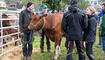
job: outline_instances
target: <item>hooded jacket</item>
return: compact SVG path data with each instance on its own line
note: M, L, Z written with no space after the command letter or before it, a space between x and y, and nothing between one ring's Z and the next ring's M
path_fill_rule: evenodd
M87 28L87 25L86 16L81 14L80 10L79 9L76 4L74 5L73 5L68 8L68 12L64 13L64 14L62 22L62 29L66 32L66 36L67 40L82 40L82 33L83 29Z

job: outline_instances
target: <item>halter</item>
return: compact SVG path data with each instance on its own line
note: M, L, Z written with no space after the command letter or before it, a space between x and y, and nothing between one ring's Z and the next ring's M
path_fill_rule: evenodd
M43 20L44 22L44 23L41 29L43 29L45 25L45 18L43 18L38 21ZM30 26L31 24L33 28L39 24L39 23L34 24L30 23Z

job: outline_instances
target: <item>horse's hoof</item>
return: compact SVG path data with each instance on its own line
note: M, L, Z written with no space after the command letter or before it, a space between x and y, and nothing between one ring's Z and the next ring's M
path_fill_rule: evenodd
M58 60L54 58L53 60Z
M58 57L56 56L55 55L54 60L57 60Z

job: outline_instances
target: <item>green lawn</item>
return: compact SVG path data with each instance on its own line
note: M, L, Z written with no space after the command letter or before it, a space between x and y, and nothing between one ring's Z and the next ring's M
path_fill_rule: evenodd
M40 53L40 37L39 36L35 36L35 41L34 39L33 45L36 50L33 54L32 56L32 60L53 60L54 54L54 50L55 50L54 46L54 42L51 41L51 52L50 53L44 52L46 53ZM94 43L94 45L93 49L96 60L105 60L105 55L102 49L103 48L99 48L95 47L98 45L98 40L99 38L97 34L95 45ZM59 56L58 60L66 60L66 54L67 56L66 52L65 43L65 38L63 38L61 44L60 49L61 47L61 53L62 53L60 57ZM76 52L76 48L74 48L73 54L74 60L78 60L78 54ZM46 45L46 40L45 43L44 47L45 51L47 50ZM87 57L86 58L86 60L89 60ZM85 57L86 55L86 54L84 51ZM97 31L97 33L98 33L98 32Z

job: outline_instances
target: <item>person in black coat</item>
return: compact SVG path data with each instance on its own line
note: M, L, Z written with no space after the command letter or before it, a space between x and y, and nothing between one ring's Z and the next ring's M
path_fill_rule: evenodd
M71 6L69 7L67 12L65 13L64 14L62 22L62 28L66 33L66 44L65 45L68 51L67 60L73 60L72 54L74 42L75 41L77 48L79 56L79 60L85 60L85 57L82 51L81 43L82 37L82 33L83 29L87 28L88 24L87 23L86 16L80 12L80 10L77 6L77 2L79 1L75 0L71 0L70 2Z
M88 7L86 10L86 14L88 17L88 26L85 30L84 35L84 39L86 42L86 53L89 58L89 60L95 60L95 58L93 54L92 48L94 43L96 39L96 32L97 22L96 18L97 20L97 18L95 14L95 9L92 7Z
M20 34L22 38L22 44L23 56L24 56L23 60L31 60L31 57L33 48L33 44L32 44L34 39L32 38L34 38L33 35L34 31L33 30L29 30L28 27L29 23L30 24L33 14L34 16L33 12L30 12L33 10L34 6L32 2L28 2L27 4L27 8L25 10L21 11L19 18L19 26L21 34L20 32Z

